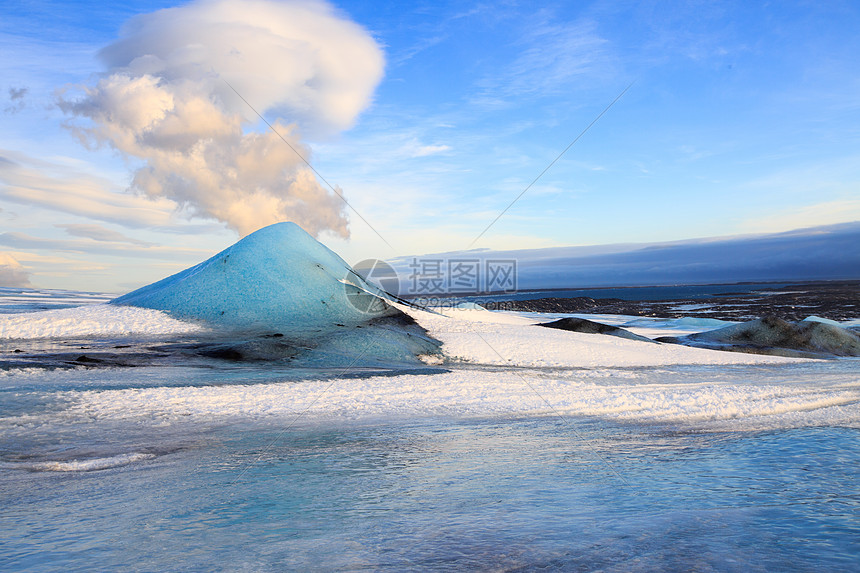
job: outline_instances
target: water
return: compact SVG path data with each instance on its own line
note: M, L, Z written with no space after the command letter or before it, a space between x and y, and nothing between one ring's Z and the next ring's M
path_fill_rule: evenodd
M146 439L171 445L145 460L107 470L83 472L3 471L3 567L11 570L83 568L153 570L400 570L416 568L444 570L589 569L625 570L854 571L860 544L856 473L860 456L857 429L813 428L775 432L695 434L616 426L589 420L562 421L557 419L418 420L410 422L292 427L234 424L178 436L169 430Z
M337 377L328 372L246 365L11 370L0 375L0 569L22 571L111 570L321 570L776 571L857 571L860 554L860 420L857 416L860 388L856 359L775 365L584 369L516 369L449 365L438 373ZM755 401L759 408L708 419L689 407L690 395L704 402ZM647 414L623 411L630 398L655 397ZM593 402L571 399L574 386Z

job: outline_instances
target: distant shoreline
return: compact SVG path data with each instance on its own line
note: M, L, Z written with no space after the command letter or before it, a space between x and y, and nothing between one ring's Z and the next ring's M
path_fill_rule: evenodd
M809 285L843 283L855 283L860 285L860 279L827 279L805 280L800 279L796 280L756 280L724 282L684 283L647 284L641 285L616 285L582 286L536 288L520 289L506 293L467 292L446 294L435 294L431 295L441 298L462 298L497 295L502 294L524 294L537 293L594 290L623 290L684 287L699 288L715 287L780 285ZM403 294L401 298L408 299L431 296L426 294Z
M555 313L616 314L665 318L679 318L685 316L731 320L749 320L766 316L774 316L791 321L798 321L813 315L833 320L842 321L860 318L860 280L844 281L818 281L781 283L743 283L757 287L771 284L771 287L751 289L747 292L728 292L708 297L681 297L668 300L624 300L619 298L579 297L546 297L500 301L495 308L504 310ZM482 306L493 306L489 296ZM705 286L740 286L740 282L733 285L700 285Z

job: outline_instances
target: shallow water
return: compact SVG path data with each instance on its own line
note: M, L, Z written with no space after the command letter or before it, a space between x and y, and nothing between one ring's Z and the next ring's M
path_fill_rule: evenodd
M858 361L836 360L767 365L579 369L494 367L460 364L424 371L353 371L346 376L320 369L269 368L266 364L10 370L0 373L0 569L21 571L110 570L427 570L782 571L856 571L860 548L860 423Z
M860 543L860 494L855 476L860 463L860 442L857 429L813 428L756 433L680 433L579 419L418 420L390 423L281 426L234 424L188 432L148 430L130 440L146 457L108 469L84 471L1 470L3 567L9 569L234 570L400 570L414 568L445 570L587 569L626 570L855 570Z

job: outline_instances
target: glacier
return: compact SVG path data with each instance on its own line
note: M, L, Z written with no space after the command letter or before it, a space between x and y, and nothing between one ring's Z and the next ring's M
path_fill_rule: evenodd
M377 317L399 315L398 311L385 302L385 294L353 272L348 264L294 223L284 222L264 227L198 265L112 300L110 304L135 306L168 312L174 319L197 320L231 329L276 331L283 333L309 333L330 330L336 325L359 325Z
M390 295L364 280L343 259L316 240L294 223L284 222L264 227L198 265L112 300L109 305L138 307L162 311L175 319L200 323L216 335L201 342L167 347L170 352L191 352L204 356L234 360L284 359L307 365L350 366L386 363L420 363L419 356L437 353L441 343L433 339L409 316L390 304Z

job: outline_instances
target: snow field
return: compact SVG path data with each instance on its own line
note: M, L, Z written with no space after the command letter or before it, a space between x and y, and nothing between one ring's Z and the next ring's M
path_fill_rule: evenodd
M176 320L164 312L144 308L103 304L96 304L86 306L26 313L10 314L0 314L0 339L33 339L141 335L153 336L183 334L205 331L204 327L192 322Z
M667 344L654 344L623 339L616 337L572 332L534 326L538 322L549 322L552 318L537 320L533 315L523 316L517 313L504 313L470 309L446 309L437 314L419 310L402 308L409 313L436 338L444 343L443 351L450 360L479 364L527 367L568 367L585 368L651 366L688 364L766 364L784 363L796 360L778 357L714 351ZM660 330L661 334L670 334L669 330Z
M827 424L860 427L860 381L840 376L818 377L813 385L807 376L792 376L791 368L785 370L786 379L744 381L745 374L714 375L709 366L698 371L682 373L656 369L541 370L537 369L505 370L458 369L434 375L410 375L239 385L188 387L160 387L66 392L62 398L69 401L69 408L59 416L68 421L138 420L159 425L255 419L287 424L301 418L302 423L326 420L350 421L421 417L474 418L524 416L586 416L621 422L672 424L703 430L734 429L746 430ZM23 424L39 423L35 418L6 419L4 423Z

